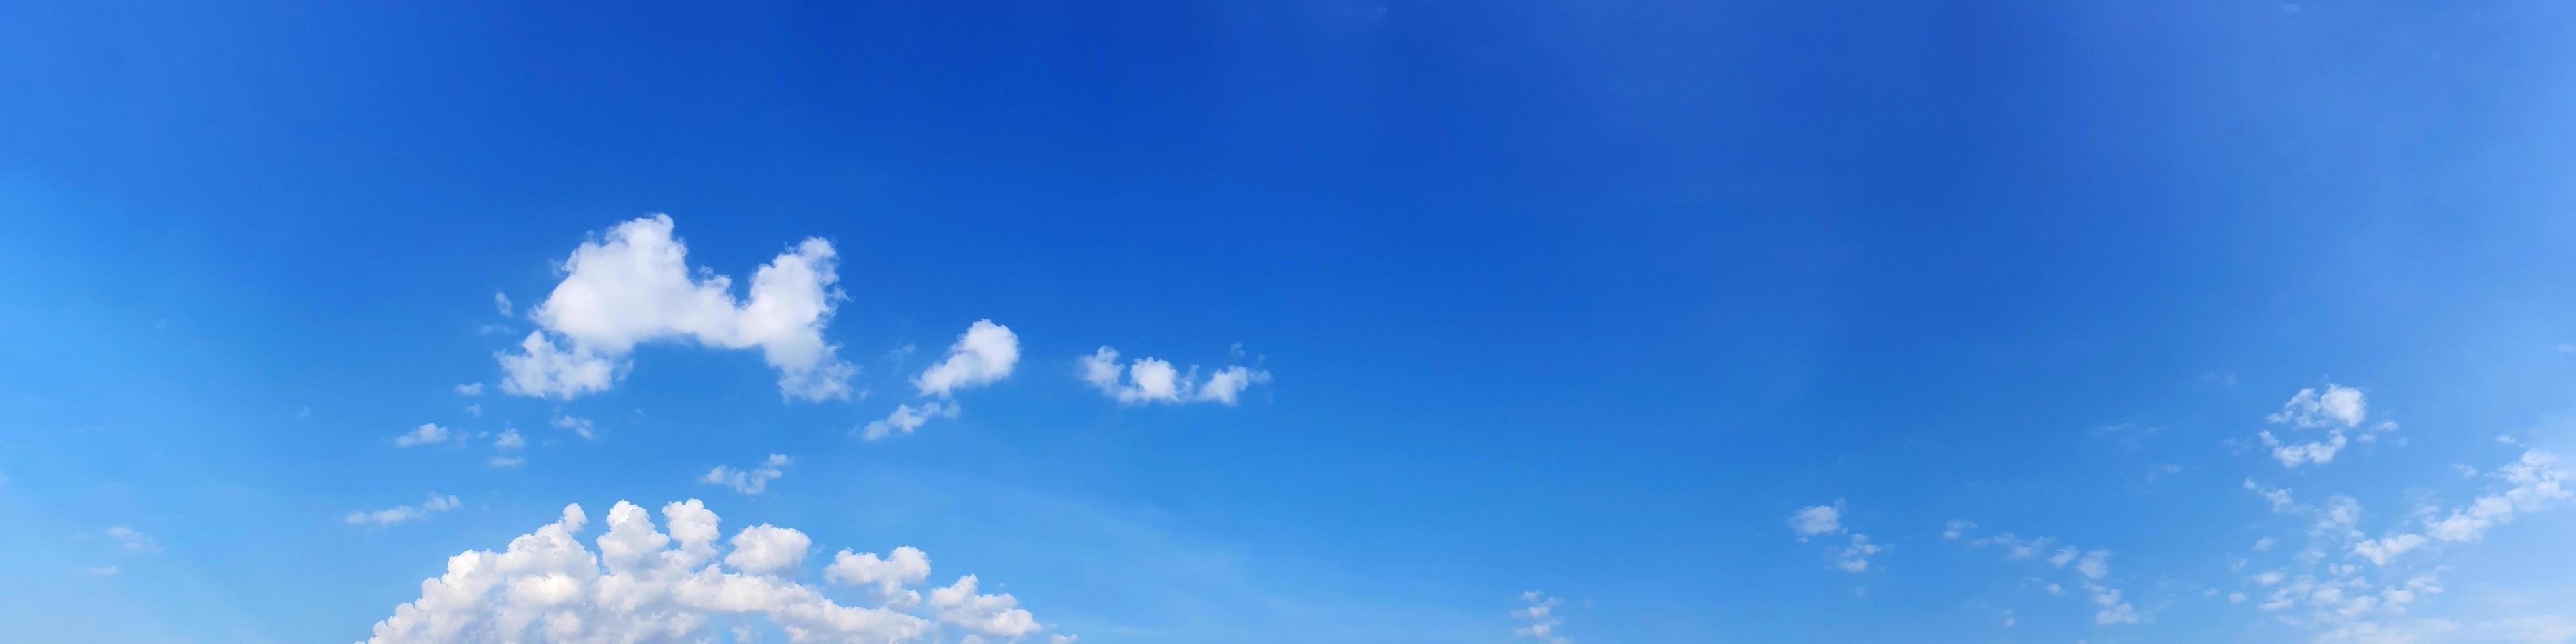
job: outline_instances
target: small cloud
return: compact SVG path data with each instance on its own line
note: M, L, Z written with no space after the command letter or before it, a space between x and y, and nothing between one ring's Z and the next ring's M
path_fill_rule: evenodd
M162 549L156 540L148 535L125 526L108 527L105 532L109 539L117 544L121 549L139 552L158 552Z
M454 390L457 394L467 396L479 396L483 394L484 390L484 383L471 383L455 385Z
M478 404L470 404L463 409L471 416L478 418L482 416L482 407Z
M738 470L719 464L699 479L703 483L723 485L747 495L761 494L769 482L783 477L783 467L792 462L787 456L772 453L763 463L747 470Z
M2209 371L2200 376L2200 382L2227 387L2235 387L2238 383L2237 375L2231 371Z
M526 442L523 436L513 428L508 428L494 440L494 448L501 450L517 450L525 447Z
M116 566L112 565L88 568L83 571L87 574L101 576L110 576L118 574L121 570Z
M505 318L512 316L514 312L514 308L510 299L503 293L496 291L493 296L494 304L498 315Z
M1138 358L1125 365L1119 364L1120 353L1112 347L1104 346L1078 360L1078 376L1106 395L1126 405L1142 405L1156 403L1177 404L1193 402L1212 402L1231 407L1237 404L1240 394L1252 386L1271 382L1273 376L1268 371L1237 365L1217 369L1202 380L1195 365L1184 371L1161 359L1149 357Z
M444 442L452 439L462 440L462 435L432 423L424 423L413 430L398 436L394 440L395 445L405 447Z
M918 374L912 381L921 395L946 397L956 390L986 385L1003 379L1013 371L1019 355L1019 345L1016 335L1007 327L988 320L978 320L949 348L941 361Z
M870 422L859 430L864 440L875 441L897 434L910 434L933 418L956 418L961 411L958 404L951 402L929 401L919 408L906 404L899 405L887 418Z
M385 527L413 521L425 520L436 513L446 511L461 506L458 498L452 495L441 495L432 491L428 500L418 505L402 505L380 510L352 512L344 517L345 523L353 525L372 525L378 527Z
M558 428L569 430L584 439L590 439L594 438L593 424L590 420L576 417L564 416L557 416L552 419L551 424Z
M488 460L488 466L495 468L515 468L520 466L524 463L524 459L520 457L504 457L496 456Z

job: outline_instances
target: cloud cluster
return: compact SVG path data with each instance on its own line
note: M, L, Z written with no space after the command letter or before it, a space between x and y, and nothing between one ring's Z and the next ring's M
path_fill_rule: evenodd
M2008 532L1973 538L1967 536L1978 526L1974 521L1952 520L1945 527L1943 538L1953 540L1963 540L1971 547L1994 547L2002 550L2006 559L2044 562L2052 569L2073 573L2070 579L2095 605L2094 622L2098 624L2132 624L2140 621L2140 612L2132 603L2125 600L2123 591L2110 585L2110 559L2113 553L2104 549L2087 549L2059 544L2050 537L2024 538ZM2045 587L2050 594L2062 594L2065 590L2062 582L2049 582Z
M974 322L946 352L940 361L919 373L913 380L920 396L933 399L918 404L900 404L884 419L871 421L855 431L866 440L874 441L898 434L910 434L934 418L956 418L962 409L952 398L957 392L998 382L1012 374L1020 355L1018 338L1009 328L986 319Z
M2357 389L2328 383L2324 391L2304 387L2283 405L2281 410L2266 417L2268 422L2293 430L2307 431L2324 430L2324 438L2310 440L2284 439L2268 429L2259 432L2257 438L2284 467L2297 467L2304 464L2328 464L2350 441L2373 442L2380 433L2397 429L2395 422L2384 422L2364 429L2368 405L2365 395Z
M1806 507L1793 514L1789 523L1798 540L1803 543L1824 535L1848 533L1848 545L1835 547L1832 552L1837 568L1847 572L1860 573L1869 569L1868 558L1885 550L1886 546L1872 543L1869 537L1861 533L1848 531L1841 523L1840 518L1845 503L1838 498L1833 504Z
M673 235L673 219L659 214L618 224L599 240L582 243L562 265L564 279L529 313L541 328L522 339L519 351L496 354L506 376L500 387L510 394L567 399L608 389L628 369L628 356L638 344L665 341L689 341L706 346L730 349L760 348L766 362L778 371L780 391L789 398L815 400L847 397L856 367L837 358L836 347L823 341L822 332L843 296L836 288L835 250L827 240L808 238L756 270L746 300L736 300L730 278L687 266L685 245Z
M1570 639L1557 632L1564 621L1555 615L1555 609L1562 604L1561 599L1532 590L1523 593L1520 598L1528 605L1513 612L1513 616L1529 622L1515 629L1515 634L1524 637L1533 638L1545 644L1570 644Z
M1230 366L1215 370L1202 380L1198 375L1199 368L1193 365L1184 372L1165 360L1148 357L1138 358L1125 366L1118 363L1120 355L1113 347L1103 346L1078 361L1081 378L1114 400L1129 405L1164 403L1212 402L1228 406L1236 405L1241 393L1253 385L1268 383L1272 377L1269 372L1242 366Z
M2576 494L2567 487L2567 474L2552 453L2528 449L2511 462L2487 472L2493 487L2460 506L2425 505L2406 515L2406 523L2372 537L2362 529L2363 509L2351 496L2330 495L2317 504L2297 503L2286 488L2269 488L2248 479L2244 487L2262 497L2274 513L2299 520L2294 529L2304 533L2307 545L2286 555L2268 555L2279 540L2268 537L2259 540L2253 554L2232 564L2243 573L2243 589L2229 594L2230 601L2252 601L2275 621L2312 631L2319 642L2411 641L2405 638L2461 637L2461 625L2408 616L2410 606L2426 597L2444 592L2447 567L2426 559L2424 552L2479 542L2491 529L2513 522L2516 516L2564 505ZM2507 625L2483 624L2466 630L2487 632ZM2266 557L2259 566L2251 557Z
M916 548L898 548L887 558L841 550L824 570L825 580L853 589L843 594L860 600L835 599L826 588L797 581L812 540L798 530L766 525L748 527L729 540L719 540L718 517L695 500L667 504L660 510L670 532L658 530L645 508L621 501L610 509L594 553L577 538L588 519L578 504L565 507L559 520L513 540L503 552L470 551L449 558L446 574L422 582L420 599L399 605L391 616L375 625L369 643L714 641L719 618L731 626L763 619L793 642L932 642L960 636L967 641L1017 641L1046 629L1009 594L980 594L973 574L924 593L910 588L929 578L929 558ZM1059 634L1050 640L1060 644L1073 639Z

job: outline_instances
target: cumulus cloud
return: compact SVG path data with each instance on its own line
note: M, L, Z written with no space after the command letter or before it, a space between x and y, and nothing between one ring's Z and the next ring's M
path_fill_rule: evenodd
M990 320L978 320L949 348L941 360L916 376L912 381L922 396L949 396L956 390L987 385L1010 375L1020 355L1017 337L1008 327L994 323Z
M1798 540L1803 543L1822 535L1848 532L1848 544L1831 549L1836 568L1848 572L1865 572L1869 566L1868 558L1885 550L1886 546L1874 543L1864 534L1849 531L1840 521L1844 502L1838 498L1832 505L1820 505L1803 508L1792 515L1789 524Z
M2307 464L2327 464L2352 441L2373 442L2381 432L2395 431L2395 422L2386 422L2364 429L2367 410L2366 396L2357 389L2328 383L2324 391L2304 387L2283 405L2282 410L2266 417L2270 423L2303 432L2323 430L2326 436L2315 439L2284 438L2269 429L2258 432L2257 438L2284 467L2296 467Z
M447 428L431 423L424 423L411 431L397 436L394 440L395 445L404 447L445 442L451 440L461 440L463 436Z
M895 434L910 434L933 418L956 418L960 408L954 403L945 403L938 401L928 401L918 408L908 404L900 404L887 418L870 422L861 429L862 439L872 441L882 439Z
M856 367L837 358L837 347L826 342L821 335L843 294L837 289L836 252L828 241L810 237L757 269L745 300L735 298L731 278L687 266L685 244L673 236L673 220L659 214L618 224L599 240L583 242L561 266L564 278L530 315L542 328L523 339L519 352L497 354L506 376L501 389L512 394L566 399L608 389L626 370L629 355L638 344L671 341L728 349L760 348L765 361L778 372L781 392L791 399L818 400L847 397Z
M1104 346L1079 360L1078 369L1081 378L1108 396L1124 404L1212 402L1228 406L1236 405L1242 392L1254 385L1268 383L1272 377L1269 372L1242 366L1230 366L1215 370L1203 379L1198 376L1199 368L1194 365L1184 372L1165 360L1149 357L1138 358L1126 365L1119 365L1120 353L1111 347Z
M1570 644L1571 640L1558 632L1564 620L1556 614L1556 610L1562 603L1561 599L1532 590L1520 595L1526 606L1513 612L1513 616L1528 622L1515 628L1515 635L1535 639L1546 644Z
M525 447L526 442L523 436L513 428L508 428L494 440L494 448L500 450L517 450Z
M345 523L353 525L370 525L382 527L426 519L435 514L459 507L458 497L431 492L429 500L417 505L402 505L380 510L353 512L345 516Z
M484 391L484 383L468 383L464 384L455 385L454 391L460 395L469 396L480 396Z
M886 418L872 421L853 431L872 441L900 434L910 434L934 418L956 418L963 408L951 398L959 391L991 384L1007 377L1015 367L1019 354L1018 339L1008 327L985 320L978 320L947 351L940 361L919 373L912 381L922 397L934 399L917 404L899 404ZM906 345L901 353L909 354L911 345Z
M841 550L824 574L827 582L866 587L867 601L845 603L826 588L794 580L812 541L800 531L762 524L742 531L722 547L717 516L694 499L661 508L669 533L659 531L644 508L622 501L610 508L594 554L577 539L588 519L579 505L566 506L559 520L513 540L504 552L470 551L449 558L446 574L422 582L421 598L402 604L374 627L370 642L509 642L710 641L717 638L717 621L767 620L794 642L929 642L987 638L1015 640L1046 629L1009 594L979 594L973 574L931 591L927 603L912 586L929 578L929 559L917 549L899 547L887 558Z
M716 466L698 480L704 483L723 485L747 495L761 494L769 482L783 477L783 467L791 462L791 458L778 454L772 454L760 464L746 470L720 465Z

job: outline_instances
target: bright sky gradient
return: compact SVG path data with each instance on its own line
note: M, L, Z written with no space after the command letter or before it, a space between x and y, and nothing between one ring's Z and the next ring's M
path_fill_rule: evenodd
M0 506L0 640L278 642L666 639L966 642L2313 642L2568 643L2576 628L2576 234L2576 4L2553 2L1362 2L729 4L681 3L88 2L0 2Z

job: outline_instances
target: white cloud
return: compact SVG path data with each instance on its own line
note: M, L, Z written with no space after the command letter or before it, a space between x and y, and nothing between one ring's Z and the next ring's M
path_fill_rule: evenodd
M583 242L563 264L564 280L530 313L543 329L524 338L520 352L497 355L507 375L501 389L512 394L566 399L610 388L637 344L681 340L723 349L760 348L765 361L779 372L780 391L789 398L812 400L846 398L856 367L835 357L837 349L821 336L842 295L836 288L836 254L830 242L810 237L756 270L746 300L736 300L730 278L700 268L693 276L684 243L673 236L673 221L665 214L620 223L599 240ZM570 343L559 349L555 337Z
M468 383L454 386L454 391L460 395L469 396L479 396L483 394L484 390L484 383Z
M1839 521L1839 517L1843 503L1840 499L1833 504L1806 507L1793 514L1790 524L1802 543L1812 536L1838 532L1843 529Z
M1998 533L1992 536L1966 540L1967 545L1974 547L1995 546L2003 549L2006 560L2032 560L2043 559L2052 569L2073 571L2072 585L2085 591L2096 606L2094 620L2096 624L2126 624L2141 621L2141 614L2133 604L2123 600L2123 593L2109 582L2111 551L2059 545L2049 537L2023 538L2010 533ZM2024 583L2041 584L2050 595L2062 595L2066 584L2043 581L2035 577L2026 577ZM1965 521L1951 521L1952 529L1944 535L1953 539L1951 532L1963 534L1976 524Z
M748 574L771 575L793 572L802 562L807 550L812 545L810 539L799 531L763 524L744 529L730 541L735 550L724 558L724 563Z
M1242 392L1254 385L1268 383L1272 377L1269 372L1242 366L1229 366L1216 370L1203 380L1198 377L1198 367L1192 366L1185 373L1166 361L1152 357L1139 358L1124 366L1118 365L1119 353L1113 348L1104 346L1079 360L1079 374L1082 379L1112 398L1129 405L1156 403L1212 402L1228 406L1236 405Z
M403 505L381 510L353 512L345 516L345 522L354 525L371 525L382 527L419 520L424 520L436 513L459 507L460 503L457 497L432 492L428 500L418 505Z
M1559 598L1544 595L1537 590L1524 592L1520 597L1528 605L1513 612L1513 616L1529 622L1516 628L1515 635L1536 639L1545 644L1568 644L1572 641L1558 632L1564 620L1556 615L1555 609L1563 603Z
M1946 522L1944 531L1942 535L1944 539L1951 540L1959 539L1966 531L1975 528L1977 524L1971 521L1961 520L1951 520Z
M978 320L949 348L941 361L924 370L912 380L922 396L950 396L956 390L986 385L1009 376L1020 356L1017 337L1008 327L994 323L990 320Z
M970 574L961 577L948 587L933 589L928 597L941 621L959 626L977 635L1015 639L1042 629L1029 611L1018 608L1016 598L1009 594L977 595L978 577Z
M513 428L508 428L494 440L494 448L500 450L513 450L525 448L526 443L524 437Z
M110 576L118 574L120 570L117 566L111 565L105 566L88 568L83 571L88 574L102 576Z
M568 350L560 349L541 332L532 332L522 341L520 354L495 353L506 374L501 386L504 392L517 395L566 399L609 389L616 375L624 371L617 362L590 350L578 347Z
M591 439L595 437L593 423L587 419L567 416L556 416L549 423L555 427L572 431L578 436L585 439Z
M825 577L828 581L855 586L874 586L879 598L890 598L901 592L904 586L926 582L930 572L930 561L923 551L907 546L897 548L882 559L874 553L853 553L846 549L837 553L825 572Z
M437 443L463 439L462 435L432 423L425 423L412 430L394 438L395 445L404 447Z
M929 401L917 408L908 404L901 404L885 419L871 421L860 430L864 440L874 441L896 434L910 434L933 418L955 418L959 413L959 406L952 402Z
M2256 436L2284 467L2296 467L2307 464L2323 465L2330 462L2351 441L2374 442L2380 433L2394 431L2398 426L2393 422L2383 422L2365 429L2362 424L2366 418L2367 402L2363 393L2357 389L2328 383L2324 391L2308 388L2302 389L2283 405L2282 410L2266 417L2267 421L2294 430L2326 430L2325 438L2314 440L2284 438L2267 429Z
M498 315L505 318L510 317L514 312L514 308L512 303L505 293L495 291L493 296L495 308Z
M470 404L463 409L472 416L479 418L482 414L482 407L478 404Z
M421 598L399 605L391 616L376 624L370 642L637 641L716 640L718 627L764 618L796 642L856 641L917 643L956 640L952 627L968 638L1021 638L1045 629L1010 594L977 595L978 580L970 574L943 588L932 589L926 606L917 592L903 588L928 578L928 558L910 547L895 550L893 570L861 576L839 562L858 559L844 550L826 574L829 581L870 587L878 597L867 603L843 604L821 588L792 580L811 541L799 531L767 525L747 529L731 540L731 553L720 552L716 516L695 499L662 507L669 534L657 530L644 508L620 501L609 512L595 555L575 537L587 521L579 505L566 507L560 520L513 540L505 552L471 551L449 558L446 574L423 582Z
M739 470L723 465L716 466L698 480L703 483L723 485L747 495L761 494L770 481L783 477L783 467L792 462L787 456L772 453L764 462L747 470Z
M514 468L523 465L525 459L520 457L507 457L497 456L490 458L487 462L488 465L495 468Z
M1817 536L1847 532L1840 520L1844 502L1838 498L1832 505L1809 506L1794 513L1788 522L1801 544ZM1832 549L1836 568L1849 572L1865 572L1869 566L1868 558L1886 550L1886 546L1874 543L1864 534L1853 532L1848 534L1848 544ZM1953 521L1953 529L1963 529L1959 522Z
M148 535L125 526L115 526L106 528L105 532L109 539L123 550L139 552L159 552L161 548L157 540Z

